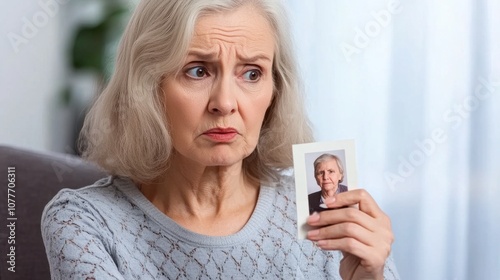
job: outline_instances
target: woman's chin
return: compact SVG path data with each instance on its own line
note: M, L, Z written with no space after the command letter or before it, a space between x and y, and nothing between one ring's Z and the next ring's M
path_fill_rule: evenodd
M212 158L204 164L207 166L220 167L228 167L237 165L241 166L242 162L243 159L238 158L224 157L215 157L217 158Z
M228 149L218 149L213 151L210 151L207 157L208 160L207 165L212 166L226 166L241 165L243 161L249 154L245 152L240 150Z
M179 157L184 158L180 161L188 164L189 161L197 163L204 166L227 166L240 165L244 159L250 155L248 147L235 147L228 145L221 145L214 147L207 147L203 146L199 147L193 147L185 149L175 149L176 156L181 156Z

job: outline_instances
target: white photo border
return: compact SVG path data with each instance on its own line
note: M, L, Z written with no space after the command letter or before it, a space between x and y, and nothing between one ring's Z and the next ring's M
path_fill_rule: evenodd
M355 152L355 141L351 139L349 140L344 140L325 142L321 142L293 145L293 153L294 167L297 216L298 238L301 239L305 239L310 228L306 222L309 215L308 189L307 182L306 154L310 153L343 150L345 154L344 168L348 179L348 186L349 190L356 189L358 188L356 161Z

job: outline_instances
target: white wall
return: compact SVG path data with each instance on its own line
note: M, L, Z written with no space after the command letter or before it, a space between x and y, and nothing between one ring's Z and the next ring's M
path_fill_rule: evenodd
M72 89L73 103L89 102L95 93L96 84L94 76L88 73L73 73L68 60L76 28L81 24L93 24L102 17L102 0L71 1L67 0L30 0L19 2L4 2L0 11L0 81L0 140L0 145L8 145L35 150L74 153L73 140L75 125L75 116L82 112L71 112L76 107L64 105L62 99L62 91L69 85Z
M65 41L60 36L60 22L64 0L57 2L49 0L37 1L4 1L0 10L0 87L0 144L6 144L38 150L49 150L51 136L48 128L51 109L65 79L64 68L64 52L63 45ZM51 5L42 5L47 2Z

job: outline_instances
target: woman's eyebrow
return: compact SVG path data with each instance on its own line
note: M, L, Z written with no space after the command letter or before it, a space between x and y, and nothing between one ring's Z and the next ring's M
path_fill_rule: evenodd
M198 50L190 50L187 55L187 57L192 57L205 61L216 61L218 56L219 55L215 52L205 52ZM261 60L265 61L272 62L272 58L271 58L267 55L259 53L258 54L247 56L239 54L237 56L238 59L244 62L248 63L252 63Z
M188 52L187 56L188 58L193 57L200 60L205 61L215 61L217 56L216 53L212 52L204 52L196 50L192 50Z
M264 54L255 54L257 55L250 56L246 56L238 55L238 59L239 59L245 62L252 63L257 61L262 60L270 62L272 62L272 59L266 55Z

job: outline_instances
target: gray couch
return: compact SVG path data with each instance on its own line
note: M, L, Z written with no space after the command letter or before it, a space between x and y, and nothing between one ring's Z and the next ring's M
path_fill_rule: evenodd
M0 222L0 270L0 279L50 279L49 267L40 231L40 219L44 207L61 188L78 188L91 184L100 178L105 177L106 174L93 165L78 158L70 155L41 153L10 147L0 146ZM11 221L7 220L9 216L8 209L8 167L15 167L15 193L10 193L15 195L15 242L15 273L8 271L10 265L8 264L10 249L8 242L11 232L7 226Z

